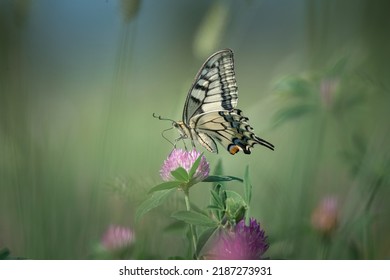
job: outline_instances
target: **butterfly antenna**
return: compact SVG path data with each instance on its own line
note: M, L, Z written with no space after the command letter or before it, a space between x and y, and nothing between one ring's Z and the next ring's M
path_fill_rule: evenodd
M161 120L166 120L170 121L174 123L175 123L177 122L173 120L168 118L164 118L159 115L157 115L154 113L153 112L153 117L158 119Z

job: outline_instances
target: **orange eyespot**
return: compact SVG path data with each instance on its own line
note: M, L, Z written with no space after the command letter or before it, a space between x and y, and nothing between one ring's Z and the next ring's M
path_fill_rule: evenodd
M235 154L240 150L239 146L237 145L231 145L229 148L229 150L230 154L234 155Z

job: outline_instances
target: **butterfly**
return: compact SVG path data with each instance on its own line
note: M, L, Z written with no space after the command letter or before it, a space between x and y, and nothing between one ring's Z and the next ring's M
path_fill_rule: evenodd
M248 124L248 118L243 115L241 110L236 109L238 98L238 92L234 70L233 50L228 49L224 49L213 54L207 59L198 72L188 93L184 106L182 117L182 121L173 121L173 126L179 130L180 134L180 138L176 139L176 142L183 139L190 139L194 148L196 140L198 142L210 152L218 153L217 140L232 156L241 150L246 154L250 154L252 147L256 144L262 145L274 151L274 145L259 137L253 132L253 128ZM164 119L159 116L158 119Z

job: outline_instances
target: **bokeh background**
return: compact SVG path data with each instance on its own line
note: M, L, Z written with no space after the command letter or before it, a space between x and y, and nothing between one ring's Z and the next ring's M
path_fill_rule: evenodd
M112 224L127 226L136 232L137 258L166 258L185 255L188 243L182 231L172 230L170 212L184 208L182 195L178 193L161 207L145 215L139 222L134 221L135 212L151 187L160 183L159 169L172 147L160 134L172 124L152 118L152 113L179 120L187 92L197 71L207 57L219 49L232 48L235 54L235 65L240 97L238 107L244 111L256 133L276 146L275 152L256 145L251 155L239 154L232 156L221 149L219 154L204 152L212 168L221 160L225 174L242 177L248 164L253 186L251 213L266 231L271 246L266 255L273 259L385 259L390 257L390 193L389 189L390 155L389 143L390 73L390 2L363 0L196 1L100 0L96 1L0 0L0 248L8 248L13 256L36 259L90 259L105 230ZM193 201L200 207L207 207L210 185L200 183L192 192ZM230 182L227 187L242 192L242 185ZM167 132L165 136L174 140L178 132Z

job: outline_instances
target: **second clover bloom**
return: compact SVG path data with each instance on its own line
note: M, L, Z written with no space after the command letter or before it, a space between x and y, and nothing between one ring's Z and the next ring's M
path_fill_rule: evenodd
M201 154L201 153L194 149L191 151L185 151L181 149L174 149L169 155L167 159L165 160L159 174L164 181L170 181L175 179L170 173L180 167L184 168L188 172L189 172L194 163ZM203 180L208 177L210 169L209 164L204 156L202 156L200 163L193 177L194 182L199 182Z
M206 259L227 260L260 260L269 247L265 233L261 228L259 223L253 218L251 218L249 226L245 225L245 221L241 220L232 231L222 232L217 238L212 241L211 249L206 254Z

